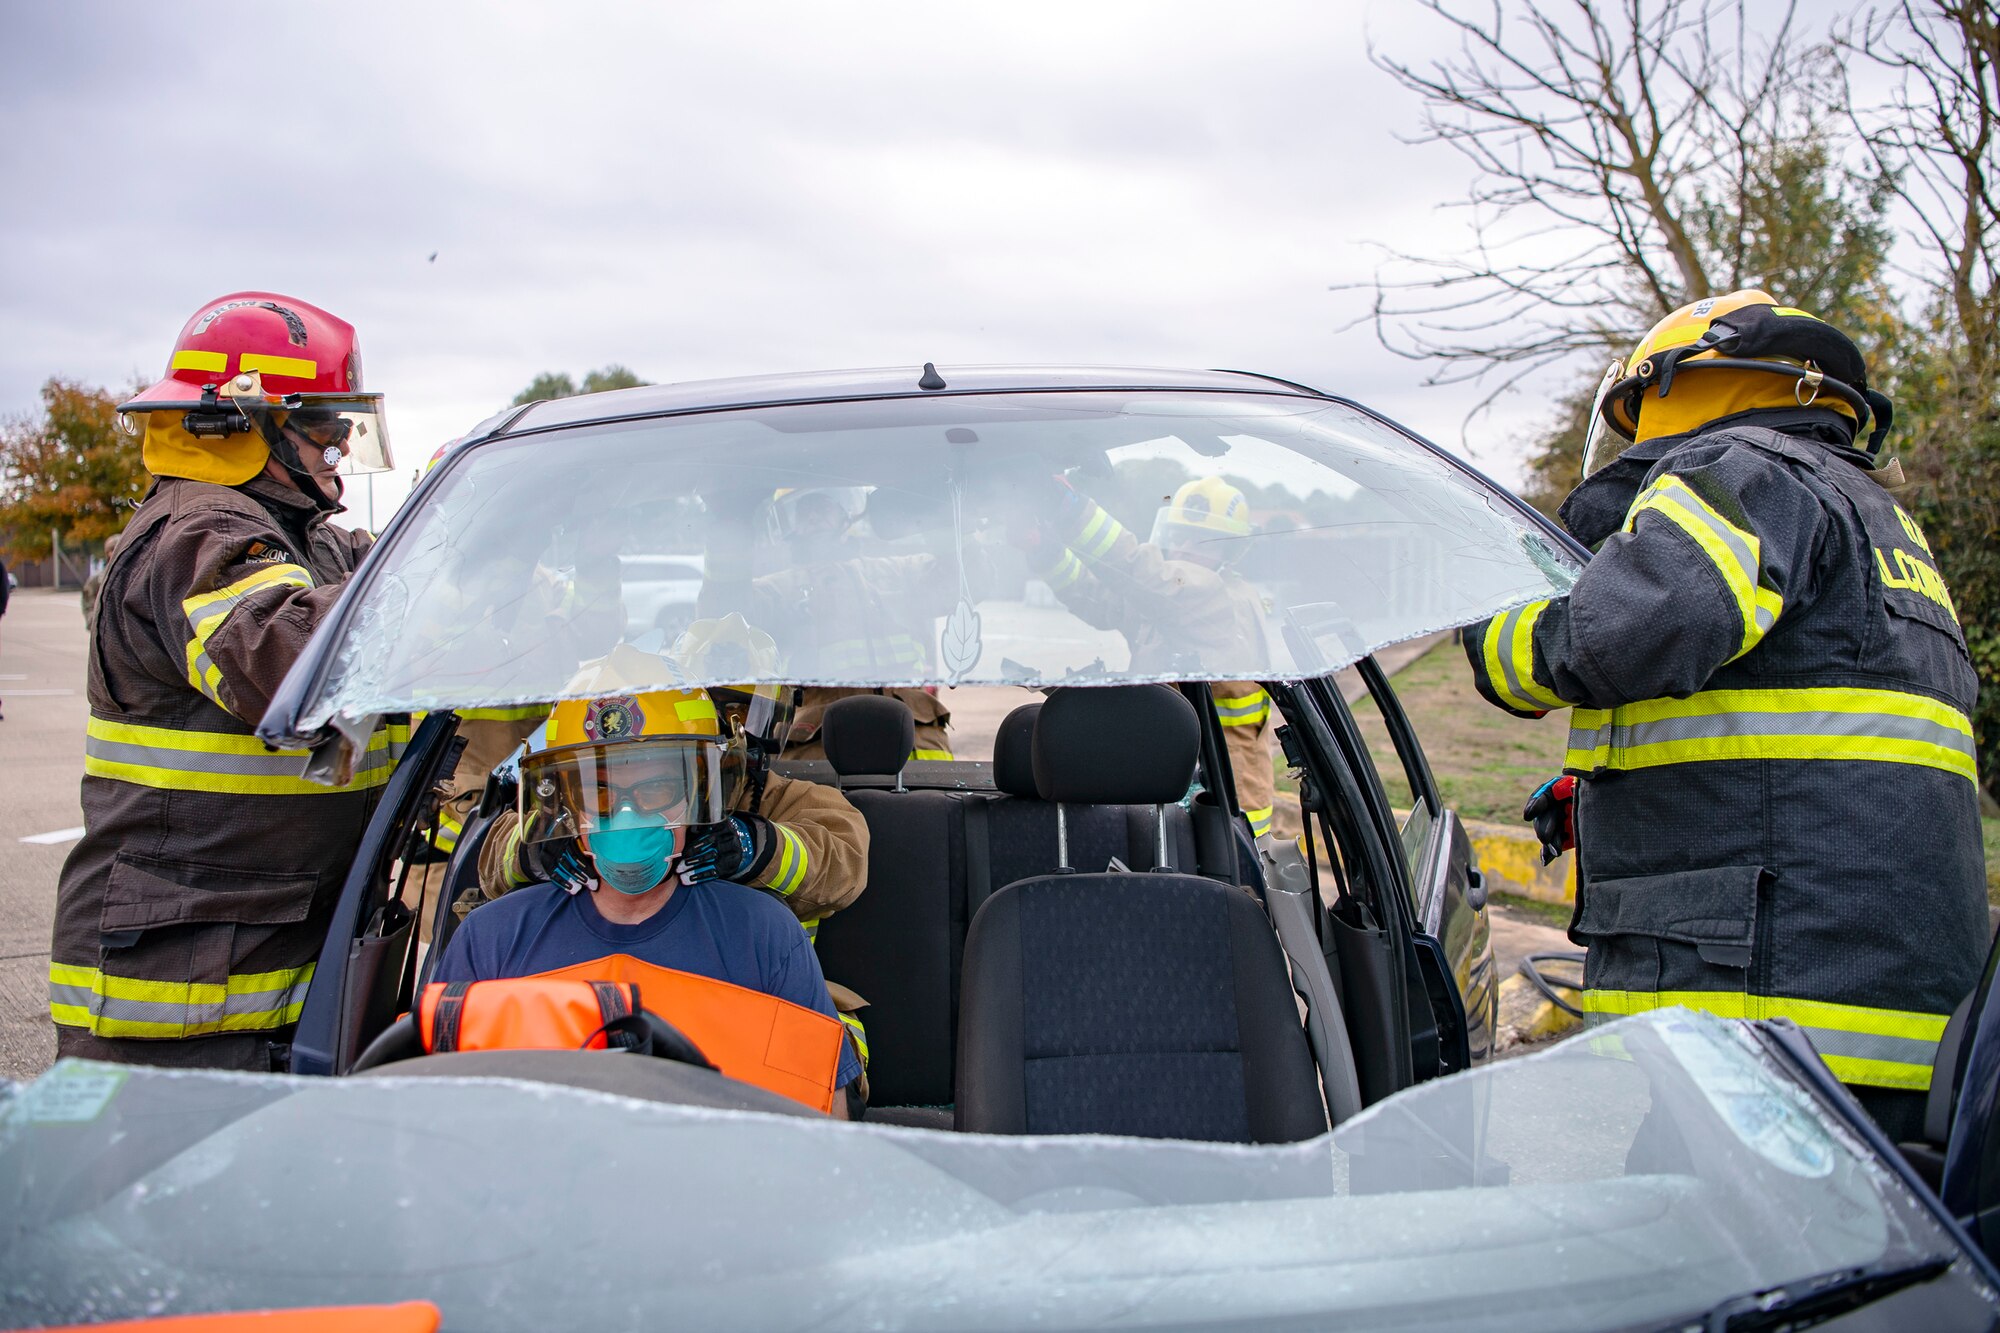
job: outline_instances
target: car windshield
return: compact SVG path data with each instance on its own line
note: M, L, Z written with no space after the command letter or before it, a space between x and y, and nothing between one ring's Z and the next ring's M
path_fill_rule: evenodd
M477 442L453 453L371 560L299 711L301 730L395 711L542 701L576 694L579 669L623 644L651 657L652 684L1021 685L1198 679L1295 679L1326 674L1392 642L1460 624L1566 588L1578 567L1522 509L1420 443L1351 406L1294 393L1097 392L1005 393L794 404L579 425ZM702 652L703 628L728 620L730 652Z
M1776 1063L1745 1027L1667 1010L1607 1026L1546 1052L1416 1086L1311 1142L1247 1147L1100 1137L1003 1138L686 1107L517 1081L369 1076L336 1080L167 1071L67 1062L12 1095L0 1117L0 1326L339 1302L434 1300L451 1330L680 1326L706 1328L1328 1327L1605 1329L1684 1321L1727 1298L1833 1270L1962 1254L1924 1206ZM1993 1297L1963 1257L1930 1296L1968 1301Z

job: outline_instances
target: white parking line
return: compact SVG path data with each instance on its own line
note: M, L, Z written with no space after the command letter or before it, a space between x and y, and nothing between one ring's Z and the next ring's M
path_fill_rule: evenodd
M25 836L18 839L21 843L43 845L56 845L81 839L85 831L83 825L34 835Z
M26 674L0 674L0 682L13 681L23 681L28 678Z

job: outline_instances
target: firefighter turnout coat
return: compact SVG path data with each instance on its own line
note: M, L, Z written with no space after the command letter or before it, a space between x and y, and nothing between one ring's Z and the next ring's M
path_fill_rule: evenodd
M1030 554L1039 574L1073 614L1095 627L1122 632L1131 647L1131 671L1141 673L1198 670L1208 661L1241 660L1245 644L1262 645L1267 633L1263 600L1256 588L1232 569L1217 570L1193 561L1179 559L1137 536L1095 502L1083 501L1074 533L1064 534L1064 544ZM1271 696L1255 681L1221 681L1210 688L1225 733L1238 801L1256 837L1269 833L1275 800L1275 727Z
M1646 442L1580 487L1563 511L1572 532L1598 549L1567 597L1533 602L1468 630L1464 641L1482 694L1518 715L1573 709L1565 770L1578 776L1579 894L1570 936L1587 947L1584 1006L1595 1017L1681 1004L1731 1018L1789 1017L1801 1026L1837 1077L1865 1088L1925 1090L1946 1019L1977 982L1988 932L1970 714L1978 687L1955 610L1923 533L1844 444L1851 427L1827 410L1744 413L1682 436Z
M347 785L333 789L301 777L305 751L271 751L252 734L273 693L373 539L332 526L304 496L262 475L235 487L183 479L157 480L127 527L100 591L91 644L83 808L87 827L60 875L50 974L51 1008L62 1054L152 1062L270 1068L273 1040L296 1021L338 893L370 812L407 738L407 726L378 729Z

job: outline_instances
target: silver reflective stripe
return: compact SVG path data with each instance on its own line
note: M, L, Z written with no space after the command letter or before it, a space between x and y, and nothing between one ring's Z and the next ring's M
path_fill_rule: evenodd
M109 762L171 769L178 771L263 777L301 777L304 756L296 753L273 753L265 755L232 754L143 745L86 736L86 756Z
M261 777L302 778L306 756L303 752L278 751L260 755L217 752L161 746L151 746L86 735L86 756L107 762L186 772ZM372 745L355 768L356 776L392 766L407 743L393 740L385 744Z
M1496 656L1501 666L1506 689L1512 699L1532 705L1537 703L1535 697L1523 687L1517 672L1511 649L1514 634L1521 617L1531 608L1520 607L1506 613L1497 628L1498 642Z
M52 1006L72 1006L87 1011L93 1011L96 1001L96 993L90 986L50 982L50 999Z
M1934 1065L1940 1043L1914 1038L1855 1032L1818 1027L1801 1027L1821 1057L1841 1057L1928 1066Z
M1912 741L1952 749L1971 758L1975 753L1972 738L1957 730L1925 719L1875 712L1810 711L1806 712L1733 712L1631 723L1614 723L1591 732L1577 731L1577 739L1588 738L1588 744L1576 748L1595 748L1606 735L1615 749L1702 739L1773 735L1884 738Z
M1675 502L1678 513L1696 518L1728 547L1737 560L1744 579L1754 587L1760 565L1759 556L1745 541L1742 533L1711 510L1680 477L1662 478L1654 494L1661 499L1671 497ZM1650 498L1641 502L1641 511L1652 506ZM1668 482L1677 483L1669 487Z

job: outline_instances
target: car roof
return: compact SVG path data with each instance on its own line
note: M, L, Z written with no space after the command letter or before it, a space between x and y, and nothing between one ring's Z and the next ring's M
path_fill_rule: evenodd
M1269 376L1228 370L1194 371L1153 367L968 365L935 367L942 389L922 386L931 365L918 366L839 370L688 381L544 400L494 418L473 435L512 434L594 422L695 411L856 398L923 397L947 394L1083 390L1147 390L1281 393L1325 398L1318 390Z

